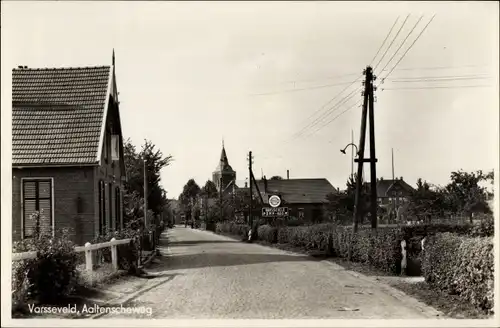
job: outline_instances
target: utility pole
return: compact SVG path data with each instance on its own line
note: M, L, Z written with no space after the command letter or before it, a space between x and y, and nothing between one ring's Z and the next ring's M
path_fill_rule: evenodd
M252 161L253 163L252 151L249 151L248 159L249 161L249 174L250 182L249 189L250 195L249 214L249 222L250 228L252 231L253 227L253 201L253 197L252 178L253 174L252 169Z
M354 161L358 163L356 183L355 210L353 228L356 233L358 229L358 224L361 220L362 188L363 163L368 161L371 165L371 224L372 228L377 228L377 212L376 169L375 164L377 160L375 156L375 135L373 101L374 103L373 90L374 92L373 82L374 78L372 69L369 65L364 72L365 76L364 87L365 85L361 126L360 134L359 153L358 158ZM370 158L366 159L364 157L366 134L367 115L369 115L370 125Z
M373 74L371 67L367 67L367 80L369 95L369 109L370 131L370 161L371 199L371 228L376 230L377 226L378 216L377 210L378 208L377 185L376 163L377 161L376 157L375 144L375 132L374 109L374 88L373 83L374 79Z

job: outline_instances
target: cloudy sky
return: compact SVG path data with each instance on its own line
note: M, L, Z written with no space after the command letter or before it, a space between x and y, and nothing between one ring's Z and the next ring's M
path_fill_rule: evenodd
M9 150L11 69L21 64L34 68L48 67L110 65L113 47L116 53L116 69L124 134L139 146L144 139L150 139L166 154L171 154L176 160L162 172L163 185L171 196L176 198L189 178L203 185L216 167L224 138L228 157L240 181L247 177L247 152L253 150L255 175L285 175L288 168L291 178L326 178L336 187L343 187L351 169L350 156L342 155L339 150L349 143L352 129L358 144L361 114L359 107L361 80L353 83L367 65L374 64L376 76L385 77L400 59L435 13L433 21L376 92L375 115L377 164L378 176L391 178L391 147L395 155L395 173L414 185L419 176L435 184L445 184L452 170L492 170L498 159L498 2L440 3L247 2L185 3L149 2L2 2L2 158ZM392 31L377 57L373 59L394 24ZM407 36L406 42L397 50Z

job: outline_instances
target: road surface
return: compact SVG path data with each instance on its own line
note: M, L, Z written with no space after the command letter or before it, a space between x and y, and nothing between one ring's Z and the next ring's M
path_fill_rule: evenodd
M408 296L370 278L352 273L333 263L256 244L248 244L209 232L178 226L167 231L168 245L159 247L163 255L148 271L157 275L141 293L126 305L132 307L150 307L153 314L107 314L101 318L212 319L406 319L437 318L438 312Z

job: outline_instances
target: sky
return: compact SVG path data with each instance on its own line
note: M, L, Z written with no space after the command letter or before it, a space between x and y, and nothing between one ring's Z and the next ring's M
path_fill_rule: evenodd
M10 1L1 3L2 23L1 35L2 115L2 159L10 152L11 70L19 65L35 68L111 65L112 49L116 53L116 70L123 134L138 147L148 138L165 154L174 156L174 161L162 171L162 184L170 198L177 198L185 183L193 177L201 186L210 178L218 163L223 139L230 163L242 182L248 175L248 152L253 151L255 176L285 175L290 170L290 178L326 178L336 187L343 188L351 170L351 159L339 151L351 142L351 130L359 144L361 109L356 105L361 99L361 79L339 94L362 74L367 65L373 64L376 76L383 77L402 59L375 93L378 100L374 103L377 177L391 178L391 148L394 152L395 174L414 186L418 178L440 185L446 184L453 170L491 170L497 165L499 140L498 73L498 2L366 2L88 2ZM406 54L402 57L434 14L433 20ZM396 24L377 57L373 59L397 18ZM395 52L423 14L422 18L399 51ZM340 101L352 91L353 97ZM389 47L401 25L401 31ZM306 132L293 138L299 131Z

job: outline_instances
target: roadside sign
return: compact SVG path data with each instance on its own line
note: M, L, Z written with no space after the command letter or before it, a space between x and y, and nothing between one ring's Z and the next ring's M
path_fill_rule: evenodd
M270 206L274 208L279 207L281 203L281 201L280 197L276 195L273 195L269 197L268 201Z
M286 217L289 215L289 211L288 207L265 207L263 208L262 209L262 217Z

